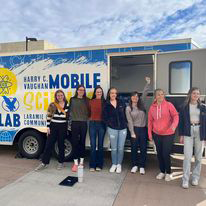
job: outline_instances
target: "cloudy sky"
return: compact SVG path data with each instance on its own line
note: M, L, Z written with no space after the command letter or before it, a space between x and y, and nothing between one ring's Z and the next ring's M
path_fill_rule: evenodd
M26 36L47 40L62 48L96 45L132 42L139 42L168 39L185 38L193 38L201 47L206 47L206 0L115 0L24 0L0 0L1 9L0 26L0 43L16 41L24 41Z

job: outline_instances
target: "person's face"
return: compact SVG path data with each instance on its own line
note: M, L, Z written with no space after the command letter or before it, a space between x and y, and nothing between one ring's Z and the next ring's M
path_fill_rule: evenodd
M157 91L156 93L156 97L155 97L157 101L158 102L162 102L164 100L165 96L163 91Z
M137 94L132 96L131 97L131 102L134 103L138 103L139 98Z
M78 97L83 97L83 96L85 92L85 91L84 87L79 87L77 91Z
M115 100L117 96L117 90L115 89L111 89L110 92L110 100Z
M58 101L59 102L63 102L64 100L64 96L62 92L58 92L56 96Z
M101 99L102 95L103 94L101 89L99 88L98 88L95 93L97 99Z
M198 90L194 90L191 94L191 101L198 101L198 100L200 97L200 91Z

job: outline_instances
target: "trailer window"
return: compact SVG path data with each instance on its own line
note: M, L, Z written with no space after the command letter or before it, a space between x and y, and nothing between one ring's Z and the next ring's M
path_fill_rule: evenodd
M190 61L182 61L180 62L171 62L169 65L169 93L172 94L187 94L190 88L191 88L192 66L192 62Z

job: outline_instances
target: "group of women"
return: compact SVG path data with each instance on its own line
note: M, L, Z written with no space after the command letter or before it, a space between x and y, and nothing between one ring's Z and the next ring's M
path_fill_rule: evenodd
M194 146L195 150L195 162L193 171L191 184L195 186L198 185L201 171L201 163L203 142L206 138L206 106L200 102L200 90L197 88L190 88L185 102L180 109L179 115L172 103L166 101L164 92L161 88L154 91L154 100L148 112L148 126L146 123L146 116L145 102L150 86L150 77L145 77L146 83L141 98L138 92L132 92L128 106L122 101L118 97L117 89L113 87L109 89L105 101L103 89L99 86L96 87L91 100L86 97L86 90L83 85L79 85L76 90L75 95L70 99L70 103L67 102L64 92L61 90L56 91L55 96L55 101L49 105L47 116L47 134L48 136L45 149L42 158L42 162L35 170L41 170L48 166L54 144L57 140L59 152L57 169L62 169L64 160L64 139L66 138L68 127L71 132L71 136L74 162L71 168L73 172L77 172L79 164L84 167L86 133L87 135L87 123L89 119L89 132L91 147L90 162L89 164L91 172L102 170L104 164L103 151L104 136L107 130L110 141L112 165L109 171L112 173L121 173L124 153L124 148L128 127L131 138L131 159L132 167L131 172L135 173L139 170L140 174L145 174L145 170L147 147L147 140L155 142L160 172L156 177L158 179L164 179L169 182L172 178L171 173L171 162L170 157L176 129L179 125L180 142L184 143L184 154L182 187L186 189L189 185L191 161ZM139 158L137 151L140 148Z

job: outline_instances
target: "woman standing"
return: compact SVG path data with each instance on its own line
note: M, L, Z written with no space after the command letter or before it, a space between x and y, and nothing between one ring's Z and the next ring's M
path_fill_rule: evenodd
M72 142L73 147L74 151L73 150L74 163L72 167L72 172L77 172L79 163L78 162L79 157L80 159L80 165L84 166L82 165L84 164L85 150L85 143L87 131L87 122L89 114L89 100L86 96L86 90L84 86L83 85L79 85L76 90L74 97L71 98L70 103L70 110L72 122L71 124Z
M102 119L102 112L105 102L103 90L100 86L97 86L94 91L92 98L89 102L90 113L89 130L90 140L91 146L90 165L90 171L92 172L96 170L96 171L100 171L103 167L103 147L104 139L106 128L104 123ZM96 152L96 139L98 136L98 148Z
M112 165L110 169L111 174L112 173L116 171L116 173L121 173L122 170L121 165L123 160L124 152L124 147L125 141L127 134L127 122L125 112L125 104L118 99L117 96L117 89L113 87L108 90L107 97L107 101L106 101L103 114L105 123L106 123L110 140L111 146Z
M172 149L175 131L178 124L179 118L178 114L173 104L165 100L165 95L163 90L161 89L156 89L154 93L155 97L155 99L149 110L148 119L148 131L149 141L153 138L156 146L160 172L156 177L157 179L161 179L165 178L165 181L170 181L172 177L171 176L171 158L170 156Z
M67 135L68 119L69 114L68 111L69 106L64 93L62 90L57 90L55 93L55 101L49 105L47 113L47 136L48 136L45 149L42 158L42 162L35 170L37 171L46 168L50 161L51 156L54 145L57 140L58 142L58 146L59 152L58 159L59 165L58 163L57 169L61 169L63 168L64 156L64 141Z
M194 87L189 90L185 103L180 110L180 119L179 128L180 142L184 144L184 155L183 170L182 187L186 189L189 188L190 171L191 165L191 161L193 153L193 146L194 148L195 164L192 173L192 179L191 183L194 187L198 185L201 171L201 167L202 151L203 141L206 137L206 106L200 103L200 89Z
M132 166L131 173L136 173L138 169L138 165L139 166L140 174L145 174L145 167L147 148L147 139L146 118L146 112L144 102L148 92L150 83L150 79L151 78L147 77L145 79L147 83L143 91L142 98L139 98L139 96L138 92L133 92L130 99L129 106L126 107L126 115L128 123L128 127L131 135L131 148ZM138 164L138 156L137 158L138 153L137 152L139 146L140 148L140 159Z

